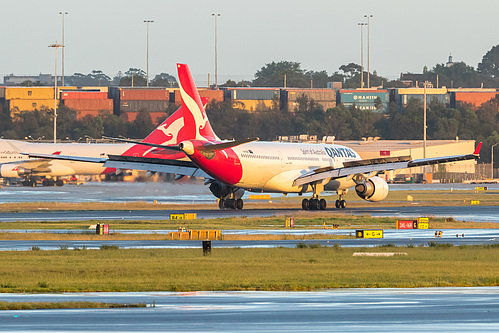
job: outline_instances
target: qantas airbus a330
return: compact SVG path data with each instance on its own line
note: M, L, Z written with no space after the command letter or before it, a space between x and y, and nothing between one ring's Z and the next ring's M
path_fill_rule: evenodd
M386 198L389 190L386 182L381 178L376 176L379 172L448 162L477 159L481 146L481 142L472 154L413 160L409 157L393 157L364 160L353 150L344 146L333 144L315 144L263 142L256 138L232 141L222 141L216 136L209 122L202 102L187 65L177 64L182 104L182 127L165 129L176 136L178 144L153 144L128 140L121 141L148 146L154 151L163 150L181 153L188 157L190 161L168 161L146 156L120 156L112 155L104 162L104 166L125 169L135 169L176 173L181 175L204 176L209 184L211 192L219 199L219 208L243 209L242 197L245 190L262 192L295 193L301 194L312 191L312 198L302 200L302 209L325 210L327 205L325 200L319 198L322 191L336 191L339 197L335 204L336 208L346 208L346 203L343 197L349 188L353 187L360 198L370 201L380 201Z

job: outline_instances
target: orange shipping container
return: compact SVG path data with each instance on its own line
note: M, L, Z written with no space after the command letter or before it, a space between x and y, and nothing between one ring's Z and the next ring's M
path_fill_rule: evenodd
M108 99L108 95L107 92L82 91L73 91L69 92L65 91L61 93L61 99L65 99L63 100L70 99Z
M480 107L483 103L490 101L491 99L496 97L498 93L496 92L455 92L455 102L467 103L472 105L475 109L476 108Z
M149 112L151 119L154 124L158 124L160 120L165 120L168 114L169 113L163 112ZM130 111L121 111L119 115L129 122L134 122L137 117L139 113L140 112Z
M105 115L112 114L112 111L108 110L78 110L77 113L77 120L80 120L85 117L89 115L92 117L95 117L101 115Z
M222 90L214 90L202 89L198 89L199 94L201 98L208 98L208 102L206 103L210 103L213 99L216 102L222 102L224 99L224 94ZM181 99L180 90L176 89L174 92L174 102L179 105L181 104Z
M130 89L120 88L120 100L158 100L169 101L169 90L163 89Z
M68 99L64 101L64 105L72 109L81 110L92 111L106 110L113 111L113 100L111 99Z

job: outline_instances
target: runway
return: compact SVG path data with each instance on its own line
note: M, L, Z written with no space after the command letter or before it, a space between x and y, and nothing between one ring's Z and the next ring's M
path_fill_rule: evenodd
M258 217L273 216L277 214L293 214L300 210L299 208L293 209L257 209L227 210L221 211L217 209L191 209L187 205L175 210L116 210L82 211L52 211L42 210L31 212L0 213L0 222L31 221L58 221L67 220L71 221L82 220L168 220L171 213L196 213L198 219L211 219L223 217ZM335 214L370 215L374 217L384 217L407 218L415 219L420 216L431 217L440 217L444 218L451 217L459 221L490 222L499 223L499 206L444 206L436 207L420 206L412 207L374 207L364 208L328 209L326 213Z
M109 331L172 332L458 332L496 332L499 325L499 287L485 287L481 288L425 288L403 289L347 289L311 292L203 292L181 293L162 292L134 293L20 294L0 294L0 301L19 302L43 302L79 301L125 303L147 303L148 308L122 309L45 310L0 311L0 331L41 331L45 332L66 331L95 332Z

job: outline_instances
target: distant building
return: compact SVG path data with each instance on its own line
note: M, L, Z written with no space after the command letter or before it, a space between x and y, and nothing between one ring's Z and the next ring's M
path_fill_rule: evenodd
M446 62L446 67L450 67L454 65L453 59L451 54L450 56L449 54L449 58L447 64Z
M4 76L4 85L11 86L18 85L22 83L27 81L31 81L32 83L39 82L45 85L54 85L54 79L52 75L50 74L40 74L37 76L16 76L13 74L9 74L11 75ZM62 82L61 81L61 77L58 77L58 83Z

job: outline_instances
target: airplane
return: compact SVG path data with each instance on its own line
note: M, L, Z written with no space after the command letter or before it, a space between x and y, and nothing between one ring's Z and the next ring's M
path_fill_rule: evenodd
M23 186L35 186L37 178L41 177L43 186L63 186L64 182L59 177L74 175L94 175L115 173L117 169L103 166L101 162L106 161L109 154L121 156L151 157L156 159L175 160L187 160L184 154L167 150L129 143L112 144L108 143L36 143L13 140L0 139L0 177L23 177ZM151 144L156 143L166 145L179 143L183 136L183 129L182 106L163 122L142 141ZM53 159L57 155L73 157L70 159ZM26 159L26 151L39 155ZM202 102L206 105L206 97Z
M221 141L213 131L188 66L184 64L177 64L182 104L183 134L176 144L154 144L123 139L116 140L184 154L191 161L173 162L149 157L109 155L103 166L118 168L169 172L182 175L204 176L211 191L219 200L218 204L220 209L243 209L242 197L245 191L304 194L312 191L312 198L302 200L302 210L324 210L328 207L326 200L319 197L323 191L337 191L338 197L335 203L336 208L346 208L344 197L349 188L354 187L358 196L365 200L375 202L385 199L389 190L387 182L376 175L380 172L391 170L458 161L478 159L481 146L481 142L472 154L420 159L413 159L409 156L397 157L385 157L373 159L362 159L359 154L352 149L341 145L332 144L281 143L260 141L256 138L231 141Z

